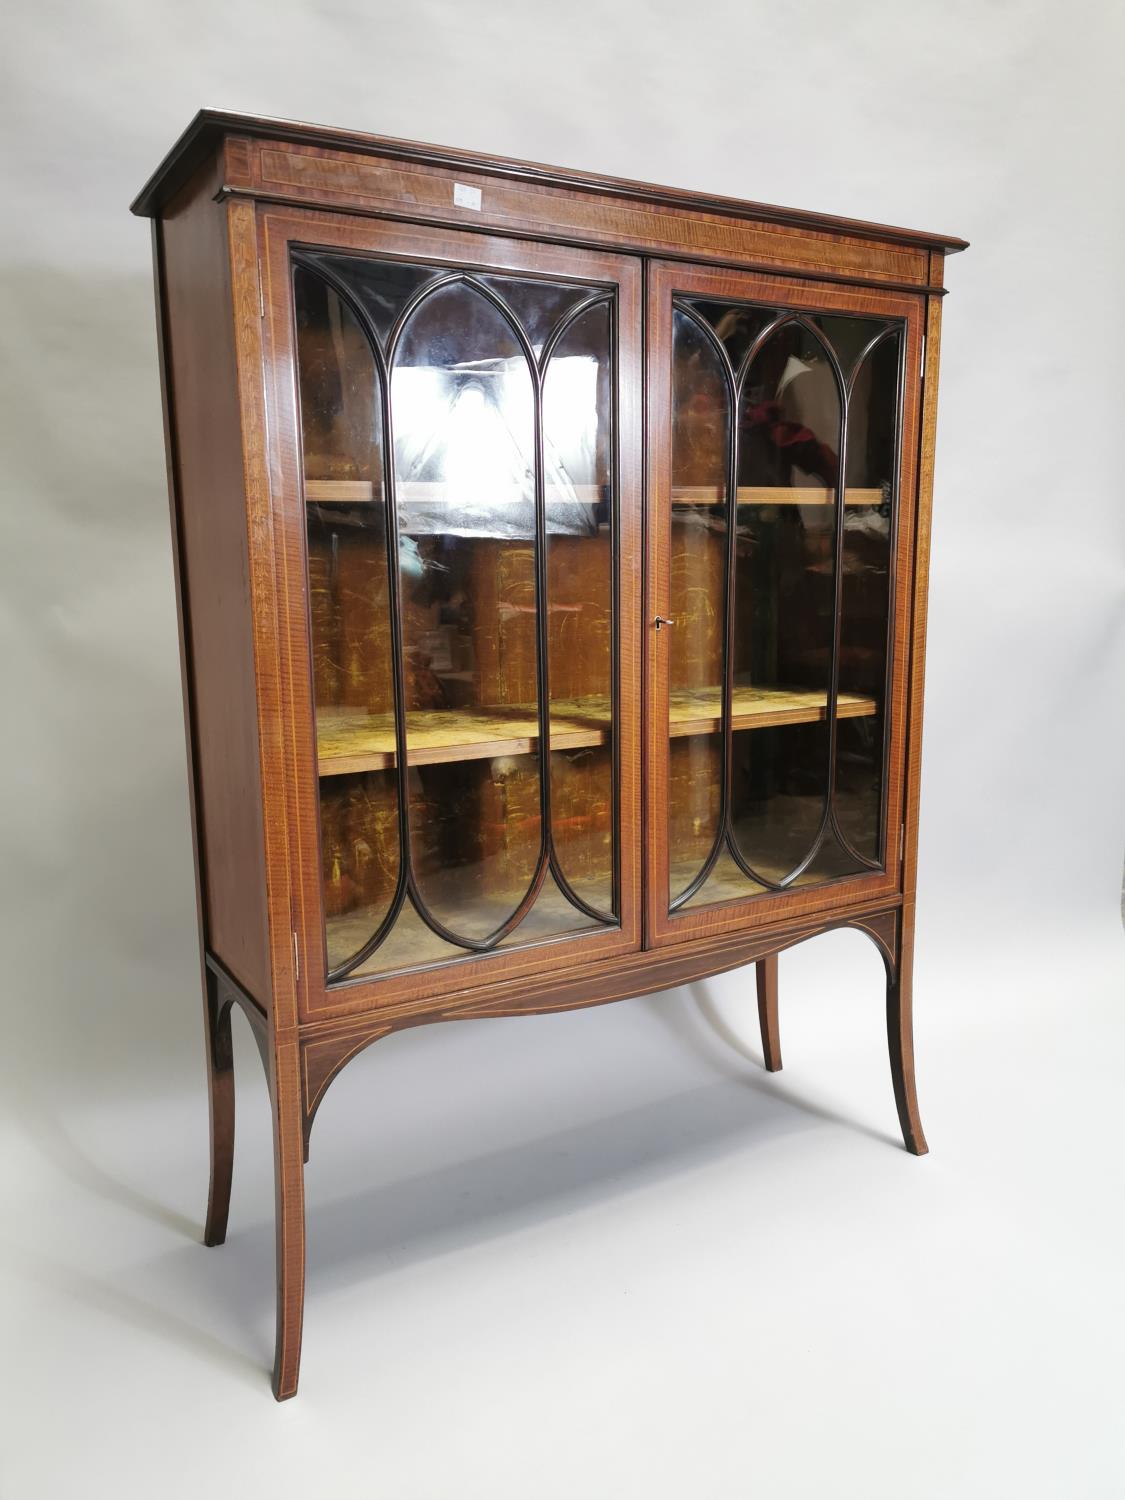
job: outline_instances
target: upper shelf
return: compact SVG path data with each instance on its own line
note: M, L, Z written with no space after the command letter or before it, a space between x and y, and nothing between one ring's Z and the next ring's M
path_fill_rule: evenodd
M377 487L369 480L305 480L305 493L308 503L327 504L349 504L383 502L382 485ZM449 486L443 483L399 482L396 486L396 497L399 504L460 504L460 497L451 497ZM594 506L604 498L604 487L596 485L581 485L566 487L548 484L546 488L546 499L548 504L567 503ZM497 496L496 503L521 503L531 500L531 487L525 490L516 490Z
M408 712L408 764L419 765L526 754L538 747L538 720L530 704L477 710L429 710ZM359 709L317 713L318 766L321 777L392 768L396 762L393 714L368 714ZM827 705L825 692L795 689L736 687L733 698L733 727L736 731L821 721L826 717ZM606 695L593 695L583 698L551 701L551 750L582 748L608 743L611 707ZM673 738L711 733L721 728L720 690L716 687L701 690L673 689L669 697L669 735ZM837 704L838 719L871 716L878 710L875 699L841 692Z
M806 506L834 504L835 489L814 486L739 486L737 493L737 504ZM357 504L382 502L382 487L365 480L329 480L305 479L306 502L320 504ZM395 486L399 505L413 503L440 504L446 501L448 487L440 483L409 482ZM595 505L603 498L603 487L594 485L581 485L565 488L548 484L546 488L546 503ZM672 491L672 502L678 505L712 505L722 503L723 491L719 486L675 486ZM884 494L880 488L847 487L843 502L848 506L878 506L884 502ZM527 499L524 494L512 499Z

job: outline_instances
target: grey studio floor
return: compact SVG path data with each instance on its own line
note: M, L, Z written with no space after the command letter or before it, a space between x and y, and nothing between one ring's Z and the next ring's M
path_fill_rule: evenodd
M1122 1449L1120 1080L1125 1061L1118 932L1093 933L1082 955L1048 944L1021 968L1002 954L971 962L922 922L917 983L919 1080L931 1155L914 1160L899 1143L884 1046L880 958L860 934L833 934L781 957L783 1074L762 1071L750 971L658 997L558 1016L435 1026L379 1043L340 1077L315 1123L309 1172L309 1262L302 1391L279 1408L268 1391L273 1309L272 1187L265 1088L249 1032L238 1021L238 1150L229 1242L211 1251L198 1243L205 1190L206 1120L196 1011L182 1004L148 1081L71 1108L64 1087L28 1075L3 1147L8 1191L0 1283L5 1341L0 1492L8 1500L77 1494L457 1497L1120 1496L1125 1490Z

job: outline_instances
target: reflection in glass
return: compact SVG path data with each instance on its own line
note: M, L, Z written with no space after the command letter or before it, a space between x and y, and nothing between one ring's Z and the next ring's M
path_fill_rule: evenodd
M774 307L693 299L686 302L705 323L709 324L724 348L732 368L736 371L742 367L754 343L766 328L782 315L782 310Z

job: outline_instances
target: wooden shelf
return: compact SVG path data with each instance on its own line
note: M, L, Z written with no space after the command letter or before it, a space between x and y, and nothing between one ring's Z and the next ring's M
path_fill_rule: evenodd
M305 496L307 504L358 504L383 503L382 487L365 480L329 480L305 479ZM410 482L396 484L396 497L399 505L420 504L457 506L463 503L461 494L451 493L447 484ZM605 486L581 485L564 488L549 484L545 487L547 504L571 503L589 506L599 504L606 496ZM498 506L528 503L533 499L533 493L529 484L528 488L516 487L490 495L490 502Z
M822 487L762 486L743 487L737 491L737 504L803 506L820 506L834 504L836 490ZM305 479L305 495L307 503L326 504L361 504L382 502L382 486L377 487L370 481ZM423 503L432 505L460 503L459 497L449 498L449 487L440 483L404 483L395 487L399 504ZM593 505L604 499L604 487L592 485L581 485L570 488L548 485L545 490L548 504L569 503ZM723 489L717 486L673 487L672 502L676 505L713 505L723 502ZM845 490L844 504L848 506L880 506L884 500L883 489L850 487ZM520 490L496 496L496 504L521 503L531 498L529 492Z
M758 729L823 721L827 715L827 695L823 691L797 689L736 687L733 694L733 727L735 731ZM721 725L720 690L716 687L702 690L673 689L670 695L670 737L675 738L717 732ZM875 699L852 694L839 693L837 703L837 719L871 716L878 710Z
M407 716L409 765L417 765L526 754L538 744L538 723L534 705L495 706L485 710L432 710L409 712ZM393 715L343 711L318 714L318 762L321 776L390 768L396 764ZM582 700L555 700L552 705L552 747L557 749L595 746L607 742L609 721L608 699L601 696Z
M820 506L835 504L836 489L813 486L740 486L737 491L737 504L742 505ZM672 488L672 504L677 505L714 505L722 503L725 491L721 486L677 486ZM878 506L884 503L883 489L850 487L845 490L844 499L845 506Z
M538 725L533 705L521 705L474 711L430 710L408 713L408 764L417 765L526 754L538 745ZM321 777L392 768L395 764L394 724L391 713L368 714L359 709L318 713L318 766ZM815 691L739 687L735 689L733 728L738 731L816 722L826 717L826 694ZM556 750L596 746L608 743L611 706L604 694L551 702L551 747ZM672 690L670 706L670 736L675 738L716 732L720 725L720 697L718 688L699 690ZM839 694L838 718L867 717L877 712L875 699L851 694Z

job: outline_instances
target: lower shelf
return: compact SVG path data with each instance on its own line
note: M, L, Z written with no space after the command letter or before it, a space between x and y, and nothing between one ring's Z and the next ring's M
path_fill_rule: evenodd
M417 765L525 754L538 747L538 723L532 705L515 705L476 710L427 710L408 713L408 764ZM317 713L318 771L322 777L393 768L396 762L393 714L343 710ZM825 692L796 689L736 687L733 698L733 727L737 731L816 722L825 719L828 701ZM605 744L609 738L610 704L604 694L551 702L551 748L556 751ZM669 733L672 738L712 733L720 728L720 695L718 688L673 690L670 696ZM838 718L871 717L878 709L874 698L840 693L837 704Z
M424 882L426 898L436 905L439 914L480 938L505 920L525 893L526 884L503 887L483 874L467 877L451 871L428 875ZM356 976L405 970L474 956L468 951L433 934L407 901L399 917L379 948L355 971ZM589 918L572 906L549 875L535 904L519 927L499 944L497 952L566 935L608 930L606 926ZM385 904L381 910L358 909L326 919L326 939L331 964L345 961L366 943L385 911Z
M520 901L527 886L506 884L481 871L469 877L455 870L427 874L424 883L428 899L436 899L441 914L480 936L503 921ZM437 937L406 902L400 917L378 949L356 971L356 977L407 970L430 964L471 957L470 953ZM499 945L500 951L553 938L605 928L574 909L548 875L539 898L523 923ZM386 913L386 900L377 907L361 907L327 918L326 945L332 966L345 961L363 946ZM766 895L766 888L749 880L724 852L703 887L683 910ZM781 848L788 840L777 837L785 820L795 809L784 806L775 809L768 830L774 853L755 864L765 878L778 881L795 865L809 840L794 830L791 849ZM828 845L807 871L792 883L793 890L864 871L837 845ZM668 882L673 897L686 888L700 868L700 860L673 859ZM591 900L604 894L585 890ZM861 833L859 824L850 832Z
M817 832L820 811L816 800L783 795L772 798L767 813L741 823L736 832L753 868L768 881L781 881L801 862ZM749 879L724 849L702 888L683 906L683 910L741 900L766 893L767 888ZM870 871L829 835L811 864L786 887L795 890ZM872 858L872 831L878 824L878 803L853 797L840 800L836 808L844 834ZM700 848L691 856L679 855L673 846L668 890L673 901L689 886L699 872L708 850Z

